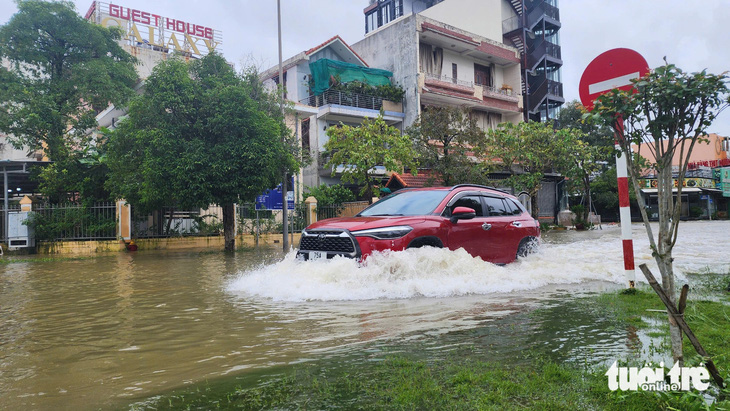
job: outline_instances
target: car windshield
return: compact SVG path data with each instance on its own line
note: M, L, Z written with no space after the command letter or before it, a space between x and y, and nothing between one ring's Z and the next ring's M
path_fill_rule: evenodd
M425 215L431 213L446 196L449 190L429 190L427 191L405 191L400 193L396 193L377 202L361 212L358 216L408 216Z

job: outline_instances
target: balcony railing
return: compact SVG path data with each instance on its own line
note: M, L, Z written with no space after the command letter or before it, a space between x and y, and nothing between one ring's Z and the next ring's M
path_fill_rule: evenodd
M301 100L300 103L314 107L321 107L327 105L338 105L375 110L380 110L383 104L383 98L355 93L331 90L327 90L322 94L318 96L313 95Z
M493 97L500 98L506 100L515 101L515 102L519 100L519 93L510 88L505 87L501 88L477 84L478 85L483 88L483 95L486 97Z
M446 76L442 75L440 76L436 74L430 73L425 73L425 80L432 80L439 81L456 85L468 88L473 88L474 84L473 82L461 80Z

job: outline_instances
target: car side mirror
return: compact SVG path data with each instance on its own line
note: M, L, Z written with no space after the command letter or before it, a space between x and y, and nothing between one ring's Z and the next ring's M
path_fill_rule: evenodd
M452 211L450 221L453 223L457 223L458 220L464 219L464 220L468 219L472 219L476 217L476 213L474 209L466 207L457 207Z

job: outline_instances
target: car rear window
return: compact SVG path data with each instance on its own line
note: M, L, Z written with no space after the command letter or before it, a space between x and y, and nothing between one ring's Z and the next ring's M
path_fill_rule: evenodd
M523 211L522 207L515 201L511 199L506 198L504 200L507 205L508 209L511 213L513 215L518 215L522 213Z
M410 191L398 192L378 201L358 214L358 216L379 216L398 215L407 216L424 215L432 213L450 191L444 190L426 190L424 191Z
M486 202L489 214L489 216L505 216L512 215L512 213L507 207L503 199L495 197L485 197Z

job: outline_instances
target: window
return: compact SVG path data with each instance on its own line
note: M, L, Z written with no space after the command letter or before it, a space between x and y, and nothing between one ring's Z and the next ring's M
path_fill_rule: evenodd
M307 154L310 150L310 119L309 118L301 120L301 138L302 150Z
M383 25L388 23L393 20L393 7L392 3L386 3L381 7L382 23Z
M467 195L457 200L451 207L451 212L457 207L467 207L475 210L477 217L481 217L485 216L481 200L481 196L471 195Z
M377 8L376 10L366 15L366 33L367 33L376 29L377 27L377 12L378 14Z
M474 80L475 84L484 86L493 87L492 71L491 67L483 66L478 64L474 64Z
M453 83L457 83L458 74L457 69L457 65L456 63L452 63L452 81Z
M518 215L522 213L523 211L518 203L517 204L514 200L508 199L504 199L503 201L505 202L507 211L508 211L508 214L513 215Z
M511 213L506 209L506 205L501 198L493 197L485 197L486 202L488 210L489 216L500 216L511 215Z

